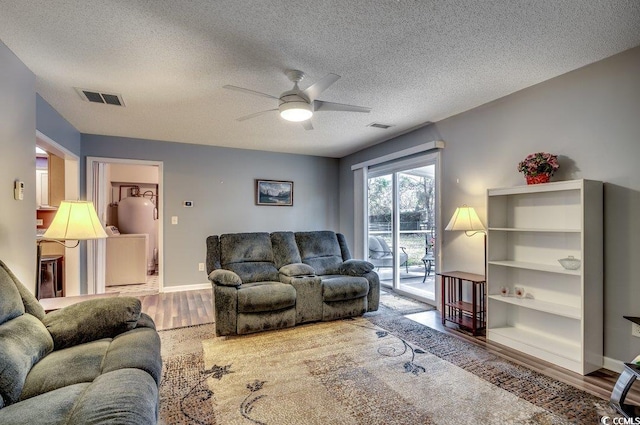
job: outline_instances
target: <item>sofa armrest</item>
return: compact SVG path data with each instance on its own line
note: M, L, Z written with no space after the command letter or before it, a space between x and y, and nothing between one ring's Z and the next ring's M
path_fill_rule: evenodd
M55 351L64 348L104 338L112 338L136 327L141 314L141 303L139 299L132 297L112 297L84 301L46 314L42 321L53 338Z
M242 280L236 273L229 270L221 269L215 269L210 273L208 277L210 281L218 285L236 287L242 286Z
M314 269L310 266L306 264L302 263L295 263L289 264L284 266L279 269L279 273L289 277L300 276L314 275L315 273Z
M373 270L375 266L371 263L363 260L347 260L341 264L339 270L340 274L354 276L361 276Z

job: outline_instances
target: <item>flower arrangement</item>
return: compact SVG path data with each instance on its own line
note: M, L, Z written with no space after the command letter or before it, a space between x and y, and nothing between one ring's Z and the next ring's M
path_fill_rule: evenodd
M528 184L543 183L548 182L550 178L559 167L557 156L549 153L541 152L530 154L518 164L518 171L524 173Z

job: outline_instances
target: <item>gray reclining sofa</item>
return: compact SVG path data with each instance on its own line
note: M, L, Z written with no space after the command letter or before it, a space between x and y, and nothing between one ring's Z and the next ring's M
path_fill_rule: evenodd
M39 424L156 424L158 409L158 388L162 371L159 337L152 319L140 311L140 300L130 297L102 298L83 302L46 314L39 302L18 280L0 260L0 425Z
M213 286L216 336L244 334L266 330L290 327L300 323L332 320L360 315L378 309L380 293L379 279L370 262L352 259L344 236L330 231L309 232L240 233L208 236L207 241L207 271Z

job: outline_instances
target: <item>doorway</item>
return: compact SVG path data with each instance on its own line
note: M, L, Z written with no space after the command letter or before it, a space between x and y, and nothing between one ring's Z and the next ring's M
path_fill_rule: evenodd
M382 285L419 300L435 304L436 299L435 276L436 271L437 213L438 208L437 155L429 155L414 159L369 168L367 175L367 221L366 225L368 249L368 261L374 264Z
M88 275L89 286L94 288L94 293L124 293L128 295L146 295L161 292L163 287L162 224L162 162L152 161L87 157L87 198L93 201L99 216L107 230L108 238L88 246Z
M79 157L36 129L36 172L37 180L36 211L59 205L59 200L79 200L80 179L79 164ZM67 248L54 244L47 248L43 247L44 254L59 252L63 256L64 296L80 295L82 290L81 285L81 270L80 250L75 248ZM54 180L50 179L50 164L55 164L56 170ZM38 153L38 149L45 153ZM51 253L46 249L52 249Z

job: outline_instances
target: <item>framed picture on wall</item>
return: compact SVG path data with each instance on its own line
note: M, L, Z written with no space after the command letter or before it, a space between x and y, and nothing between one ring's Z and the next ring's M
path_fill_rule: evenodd
M275 206L293 206L293 181L281 181L271 180L255 179L255 201L256 205Z

